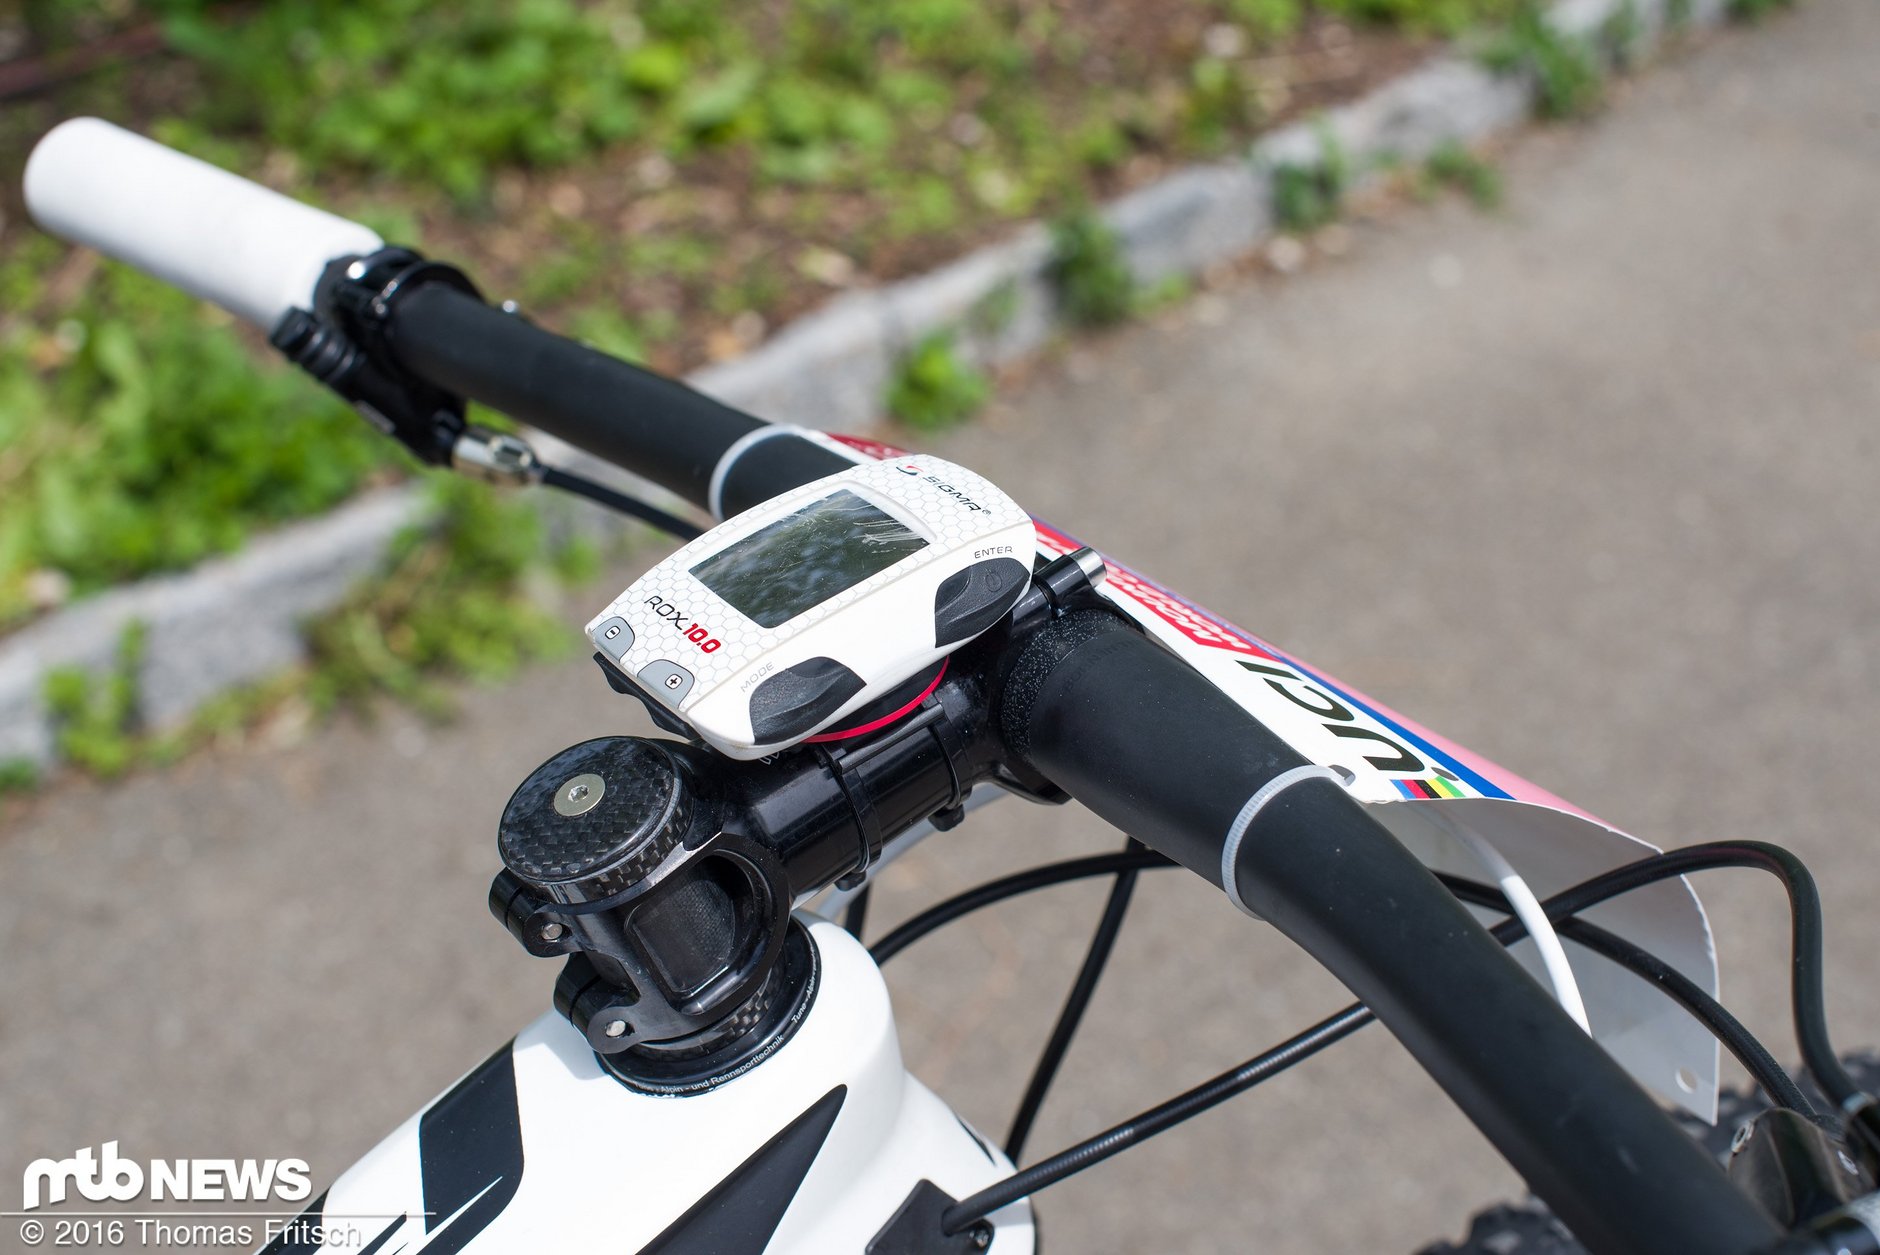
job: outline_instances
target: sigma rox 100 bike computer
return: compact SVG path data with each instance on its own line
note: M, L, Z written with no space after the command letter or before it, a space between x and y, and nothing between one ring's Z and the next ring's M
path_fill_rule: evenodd
M1037 542L1031 517L999 488L965 468L932 457L916 456L864 465L830 475L747 511L690 542L631 585L587 626L588 637L612 667L725 755L750 760L797 743L909 681L1004 617L1030 581Z

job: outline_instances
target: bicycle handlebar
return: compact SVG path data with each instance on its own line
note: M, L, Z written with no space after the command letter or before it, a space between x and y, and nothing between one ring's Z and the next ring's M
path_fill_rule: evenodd
M1591 1251L1604 1253L1744 1255L1773 1247L1783 1233L1596 1043L1567 1018L1553 1000L1423 866L1332 778L1303 775L1244 817L1249 802L1284 774L1310 765L1187 664L1102 611L1082 611L1054 621L1031 637L1007 681L1000 718L1008 745L1034 768L1112 824L1224 888L1312 955L1363 1000ZM1222 855L1235 827L1243 829L1227 868Z
M24 170L24 198L35 221L48 232L102 251L270 331L289 309L310 307L314 287L328 263L338 256L375 252L383 243L371 229L313 207L96 118L73 118L54 128L35 147Z

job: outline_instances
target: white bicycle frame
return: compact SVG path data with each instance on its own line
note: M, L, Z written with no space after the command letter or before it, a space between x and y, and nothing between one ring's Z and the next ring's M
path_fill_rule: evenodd
M703 1094L681 1097L636 1092L602 1069L581 1035L557 1012L543 1016L345 1173L269 1252L398 1250L414 1253L592 1250L603 1235L609 1250L684 1253L744 1250L790 1255L864 1250L923 1180L959 1199L1011 1173L1011 1163L903 1067L885 983L863 947L838 925L804 913L820 970L809 1013L790 1040L760 1066ZM1034 1246L1029 1206L1021 1201L993 1215L992 1253L1024 1255Z

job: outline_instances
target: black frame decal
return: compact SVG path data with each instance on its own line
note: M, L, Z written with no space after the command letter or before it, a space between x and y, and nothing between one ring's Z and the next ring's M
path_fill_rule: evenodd
M768 1141L648 1245L640 1255L726 1255L731 1252L755 1254L765 1249L822 1147L846 1097L846 1086L837 1086Z
M419 1146L427 1234L441 1230L424 1248L426 1255L454 1255L492 1223L514 1197L520 1185L524 1164L512 1040L420 1115Z

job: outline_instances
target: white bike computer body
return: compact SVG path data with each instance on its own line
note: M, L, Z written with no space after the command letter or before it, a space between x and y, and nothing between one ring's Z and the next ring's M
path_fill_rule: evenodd
M586 626L590 639L613 668L730 758L751 759L796 744L900 685L1002 619L1029 584L1037 543L1031 516L989 481L955 464L921 454L857 465L761 503L688 543L640 578Z

